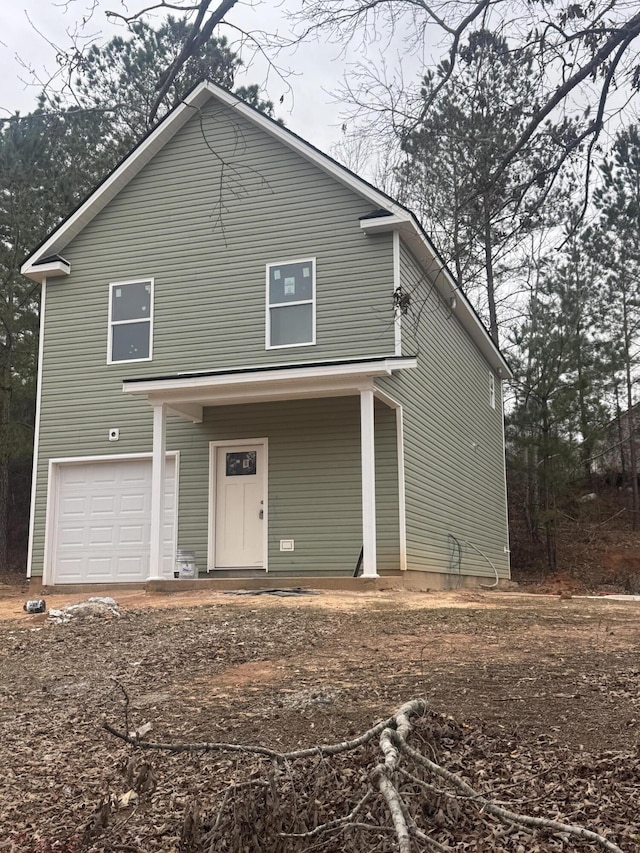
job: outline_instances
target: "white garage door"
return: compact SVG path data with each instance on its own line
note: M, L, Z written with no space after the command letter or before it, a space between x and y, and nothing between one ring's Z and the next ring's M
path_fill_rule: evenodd
M149 559L151 496L151 460L147 458L64 464L57 465L55 515L52 533L52 584L81 583L140 582L149 577ZM175 456L167 456L166 477L163 574L170 578L175 558L176 474Z

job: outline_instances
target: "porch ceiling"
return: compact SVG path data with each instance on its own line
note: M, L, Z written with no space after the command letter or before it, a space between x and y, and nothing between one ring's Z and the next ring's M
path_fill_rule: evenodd
M373 388L373 379L378 376L390 375L397 370L414 368L417 364L417 358L388 357L378 359L342 361L306 364L193 374L178 374L171 376L125 380L123 384L123 393L144 397L152 405L164 404L172 413L194 422L202 422L204 407L296 399L356 395L362 390Z

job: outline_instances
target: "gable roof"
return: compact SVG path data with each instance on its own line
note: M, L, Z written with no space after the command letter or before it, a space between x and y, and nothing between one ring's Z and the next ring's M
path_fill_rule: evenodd
M367 233L398 230L433 281L440 294L452 305L452 310L494 370L503 376L511 376L511 370L468 300L413 213L402 205L275 120L244 102L235 95L215 84L206 81L197 85L70 214L38 247L24 262L20 270L24 275L40 282L46 274L69 274L68 265L60 255L63 250L94 218L111 201L209 100L213 99L234 110L298 153L373 205L373 212L360 220L361 228ZM53 255L59 264L49 267Z

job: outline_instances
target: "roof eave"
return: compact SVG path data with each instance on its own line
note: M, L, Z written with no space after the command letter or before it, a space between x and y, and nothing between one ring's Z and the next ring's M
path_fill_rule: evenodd
M61 258L58 260L31 264L27 262L21 266L21 274L37 282L41 283L46 278L52 278L64 276L68 276L71 271L71 265L65 260Z
M458 285L444 262L438 255L430 241L411 215L394 215L386 217L378 217L360 220L361 229L367 234L398 230L418 260L425 268L430 279L453 314L458 318L494 371L503 379L510 379L514 376L511 368L479 318L468 299Z

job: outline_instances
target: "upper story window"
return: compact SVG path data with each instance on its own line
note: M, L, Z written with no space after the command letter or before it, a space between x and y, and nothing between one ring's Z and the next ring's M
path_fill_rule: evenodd
M266 348L292 347L315 344L315 258L267 265Z
M108 354L107 363L126 362L151 359L152 343L153 293L153 279L140 281L118 282L110 284Z
M491 408L496 409L496 391L495 376L492 371L489 374L489 401Z

